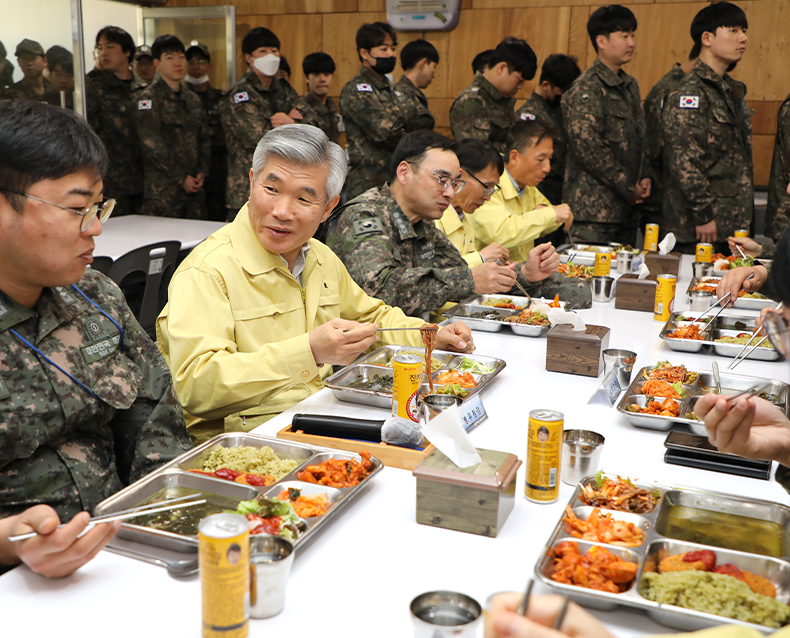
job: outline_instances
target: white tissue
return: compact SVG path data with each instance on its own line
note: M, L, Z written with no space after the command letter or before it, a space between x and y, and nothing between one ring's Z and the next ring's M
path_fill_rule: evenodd
M422 431L425 437L448 458L459 467L464 468L478 464L482 461L468 434L463 427L458 406L455 405L441 412L441 413L423 425Z
M672 251L676 243L676 239L673 233L669 232L664 238L658 245L660 255L665 255Z
M644 263L640 265L638 276L638 279L645 279L650 273L650 272L647 266Z
M530 311L539 312L548 315L552 308L545 303L536 301L528 308Z
M571 324L573 331L586 331L586 325L581 318L574 311L567 312L560 308L551 308L547 314L548 318L552 325Z

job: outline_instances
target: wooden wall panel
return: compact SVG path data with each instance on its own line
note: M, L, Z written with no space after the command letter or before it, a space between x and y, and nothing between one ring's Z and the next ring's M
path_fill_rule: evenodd
M360 64L355 45L355 36L358 29L364 23L386 20L386 13L356 13L354 14L325 14L321 16L323 21L322 32L323 51L330 55L334 59L337 68L331 94L333 96L339 96L344 84L359 72Z
M752 118L752 127L753 135L775 135L777 128L777 118L782 102L750 102L746 102L755 112Z
M756 188L764 188L768 185L775 138L774 135L755 135L753 138L753 151L754 183Z
M567 54L576 57L582 71L586 69L591 64L595 54L592 44L587 33L586 26L591 11L590 7L577 6L572 8L569 29L568 47Z

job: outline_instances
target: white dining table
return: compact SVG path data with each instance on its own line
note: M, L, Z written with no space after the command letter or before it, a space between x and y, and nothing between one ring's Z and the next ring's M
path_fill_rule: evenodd
M108 256L115 260L137 248L155 243L174 240L181 242L181 250L191 250L210 235L224 226L226 222L220 222L139 215L129 215L118 217L111 217L103 225L102 234L95 238L94 256Z
M558 500L550 504L535 504L523 498L524 466L518 470L516 504L496 539L418 524L415 520L415 479L410 471L386 467L364 489L360 497L296 553L283 613L271 619L250 621L250 636L347 637L351 635L402 637L413 635L408 603L419 594L439 589L467 593L482 604L491 593L506 590L522 591L574 488L561 483ZM547 339L520 337L506 329L498 333L473 332L477 353L503 358L508 366L481 395L489 418L470 434L476 447L512 453L525 460L528 412L542 407L561 411L567 428L591 429L605 436L601 469L645 482L689 486L788 504L790 497L775 481L759 480L665 464L663 443L667 432L637 429L608 404L587 404L602 379L545 371ZM114 636L201 636L199 577L176 579L159 567L104 552L66 580L47 580L22 565L0 578L0 633L5 636L50 635L45 626L56 630L58 638L106 633ZM578 312L585 322L611 328L609 347L636 351L636 369L664 360L708 371L716 360L723 372L730 360L722 357L670 351L658 337L662 324L653 321L652 313L618 310L609 301ZM389 415L386 410L338 401L326 388L257 429L258 434L273 436L289 424L294 413L330 414L383 419ZM609 612L592 611L619 637L674 632L652 621L644 612L622 608ZM790 381L788 362L746 361L739 366L736 373ZM690 278L690 261L685 257L677 287L676 308L685 309L685 291ZM758 314L754 312L729 310L728 314ZM549 591L538 582L535 592Z

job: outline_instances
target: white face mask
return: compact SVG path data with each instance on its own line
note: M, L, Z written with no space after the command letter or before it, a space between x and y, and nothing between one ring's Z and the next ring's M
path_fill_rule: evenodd
M193 78L192 76L186 75L184 79L188 84L195 85L201 85L205 83L209 82L209 76L207 75L202 76L199 78Z
M264 56L255 59L253 63L254 68L264 75L270 77L275 75L279 69L280 61L280 57L270 53Z

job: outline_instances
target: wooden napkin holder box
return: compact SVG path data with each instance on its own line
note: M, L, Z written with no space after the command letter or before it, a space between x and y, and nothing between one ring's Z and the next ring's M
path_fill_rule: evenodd
M644 256L645 264L649 270L652 277L663 274L669 274L678 277L680 268L682 253L672 252L666 255L662 255L655 251L647 251Z
M573 331L570 324L559 324L551 328L547 334L546 363L546 370L592 377L598 377L604 368L603 353L609 346L610 329L607 327L588 324L585 331Z
M638 279L637 274L629 274L621 276L617 281L615 295L615 308L620 309L650 312L654 312L656 290L657 286L656 276L652 272L646 279Z

